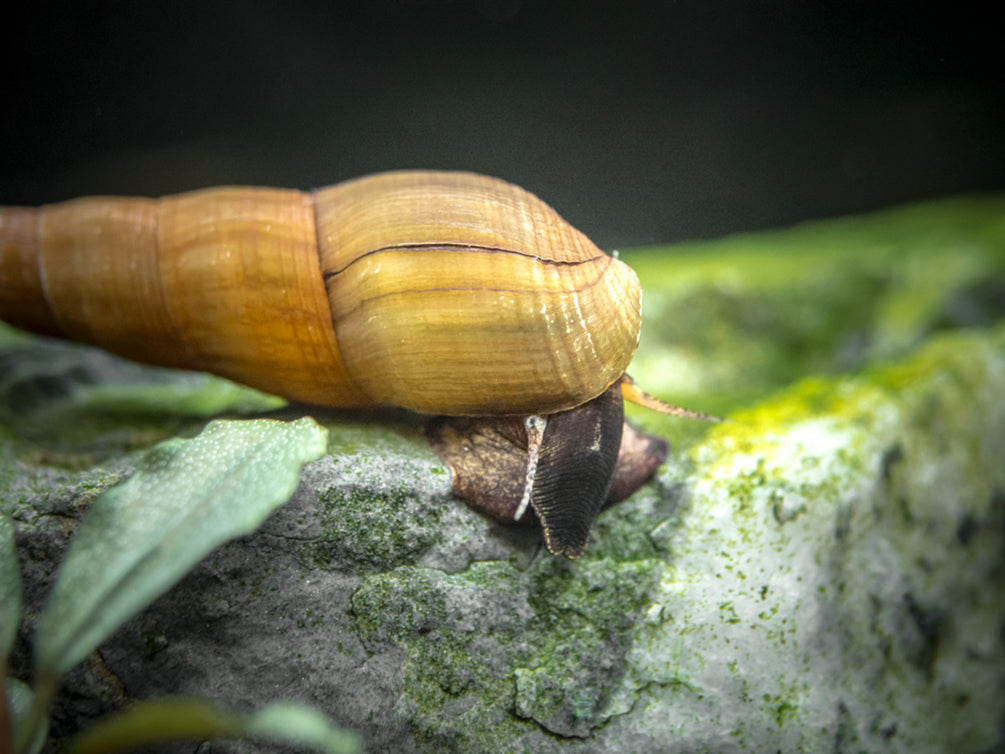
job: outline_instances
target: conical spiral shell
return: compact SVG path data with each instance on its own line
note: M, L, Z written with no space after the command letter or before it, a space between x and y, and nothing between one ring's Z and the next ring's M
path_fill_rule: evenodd
M594 398L623 374L638 342L641 292L631 268L608 256L533 195L504 181L468 173L400 172L361 178L311 193L265 188L215 188L159 199L93 197L37 208L0 208L0 318L26 329L86 342L141 362L209 371L291 399L332 406L394 405L428 413L473 415L552 413Z

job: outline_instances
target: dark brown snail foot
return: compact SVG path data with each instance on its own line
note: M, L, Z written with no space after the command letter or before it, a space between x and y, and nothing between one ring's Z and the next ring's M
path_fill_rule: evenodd
M593 518L602 510L625 499L651 478L670 450L665 439L641 433L623 421L623 401L619 382L599 396L578 407L544 417L435 417L426 423L425 433L436 454L453 470L453 492L475 510L505 523L530 521L536 517L541 523L547 546L550 552L578 558L586 547Z

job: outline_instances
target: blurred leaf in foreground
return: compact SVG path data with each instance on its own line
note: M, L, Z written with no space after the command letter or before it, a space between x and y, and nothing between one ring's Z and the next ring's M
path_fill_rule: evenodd
M21 617L22 607L22 592L20 574L15 548L13 525L7 516L0 516L0 667L4 666L12 649Z
M169 741L221 738L249 738L296 745L305 749L333 754L355 754L363 750L358 734L338 728L318 711L302 705L285 702L271 704L258 712L250 714L240 713L207 700L176 697L167 697L149 702L141 702L124 711L106 718L78 737L70 749L73 754L107 754Z

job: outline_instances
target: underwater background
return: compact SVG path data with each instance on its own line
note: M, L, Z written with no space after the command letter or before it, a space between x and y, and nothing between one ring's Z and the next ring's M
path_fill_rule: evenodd
M708 237L869 210L931 197L1005 187L1005 102L997 27L979 13L943 3L924 5L845 3L587 3L575 2L360 0L330 3L143 3L33 4L4 45L5 117L0 120L0 204L35 204L95 193L163 194L225 182L312 188L378 170L405 168L467 169L504 177L538 194L606 250Z

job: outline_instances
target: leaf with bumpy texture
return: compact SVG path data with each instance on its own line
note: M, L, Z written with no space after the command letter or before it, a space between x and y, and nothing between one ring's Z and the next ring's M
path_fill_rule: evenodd
M86 514L69 548L48 605L39 621L35 663L39 673L60 675L83 659L118 627L182 578L196 563L223 542L256 529L270 512L286 501L297 487L301 467L324 453L327 433L310 418L288 423L269 420L213 422L194 440L170 440L151 449L132 478L103 494Z

